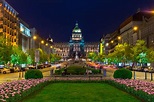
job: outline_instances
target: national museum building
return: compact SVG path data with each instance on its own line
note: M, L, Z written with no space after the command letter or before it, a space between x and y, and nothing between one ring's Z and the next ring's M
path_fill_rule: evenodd
M76 23L74 29L72 31L72 36L70 38L69 42L58 43L54 43L54 53L55 53L63 57L64 58L75 58L76 54L79 58L85 58L87 56L88 52L94 52L98 53L99 51L99 42L88 42L88 43L84 41L84 40L81 30L78 25L78 23Z

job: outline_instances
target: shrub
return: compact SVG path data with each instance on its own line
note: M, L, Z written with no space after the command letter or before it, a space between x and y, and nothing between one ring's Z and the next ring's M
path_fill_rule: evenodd
M132 72L131 71L127 69L122 68L117 70L114 72L114 73L113 77L116 78L127 79L131 79L132 77Z
M67 73L74 75L83 75L86 71L86 69L81 66L71 66L67 68Z
M93 74L99 74L100 72L100 70L98 69L91 68L87 68L87 69L92 71Z
M30 69L32 70L28 70L25 74L25 79L36 79L43 78L43 75L41 71L36 69Z
M82 66L69 66L67 69L67 74L76 75L84 75L86 73L86 69L91 70L93 74L98 74L99 72L99 70L92 68L86 68ZM62 74L63 71L64 73L64 68L57 70L55 72L56 75Z

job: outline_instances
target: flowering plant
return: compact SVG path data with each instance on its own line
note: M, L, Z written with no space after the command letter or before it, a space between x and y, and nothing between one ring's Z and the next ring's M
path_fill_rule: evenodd
M146 81L140 80L123 79L109 79L111 80L106 80L106 81L116 87L125 91L138 97L146 101L147 102L154 102L154 83Z
M42 86L46 85L47 82L49 82L49 79L45 78L47 79L33 79L25 80L21 80L10 82L4 83L0 85L0 101L5 102L17 102L15 101L19 100L33 92L41 87L44 87Z

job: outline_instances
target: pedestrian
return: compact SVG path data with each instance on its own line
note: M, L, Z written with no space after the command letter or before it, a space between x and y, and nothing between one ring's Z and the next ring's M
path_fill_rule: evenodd
M67 68L64 69L64 74L67 75Z
M106 69L103 69L103 76L106 77Z

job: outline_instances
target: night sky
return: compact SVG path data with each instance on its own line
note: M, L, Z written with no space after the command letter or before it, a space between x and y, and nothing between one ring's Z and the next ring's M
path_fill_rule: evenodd
M50 35L53 38L54 42L68 42L72 33L72 30L74 27L77 20L78 22L83 34L85 42L93 42L100 41L101 37L116 30L121 23L128 17L136 12L139 7L142 10L150 10L154 9L154 0L5 0L19 13L19 17L23 19L30 27L35 27L40 35L41 37L46 38Z

